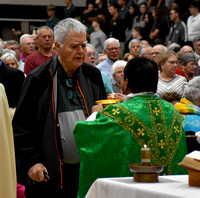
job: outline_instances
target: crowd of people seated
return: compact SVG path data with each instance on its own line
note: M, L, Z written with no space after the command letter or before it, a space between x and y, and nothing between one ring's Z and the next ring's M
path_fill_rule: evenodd
M15 140L16 157L18 198L24 198L24 185L26 185L26 198L46 196L45 191L50 188L48 195L58 193L58 198L66 196L76 197L78 192L79 167L80 168L79 197L84 197L90 185L96 178L106 176L129 176L127 168L118 155L113 157L108 151L108 147L99 147L100 144L109 144L113 138L117 138L116 145L113 150L124 141L134 142L135 148L131 142L122 155L130 154L130 150L135 150L137 154L144 142L153 149L153 160L165 164L164 174L183 174L184 170L175 166L187 152L184 131L196 133L200 131L199 123L200 107L199 91L200 59L200 0L188 1L184 5L178 0L87 0L83 13L79 13L77 8L71 0L65 0L64 19L57 19L56 14L56 6L52 5L47 6L48 19L45 25L38 28L34 33L12 30L17 36L17 40L0 40L0 84L0 88L5 92L8 102L10 116L9 124L13 118L13 129ZM170 148L176 159L172 158L168 162L160 160L167 155L165 149L156 160L156 147L151 141L151 131L156 131L162 141L158 127L160 121L163 125L161 130L164 134L169 128L172 134L177 133L170 128L172 120L179 128L180 134L172 140L179 146ZM121 164L124 169L119 172L113 169L109 175L105 170L106 162L99 174L95 174L102 161L112 159ZM101 105L95 105L95 100L110 99L120 99L121 104L103 109ZM113 109L116 113L120 110L127 114L127 120L115 120L112 113ZM48 179L43 175L43 171L51 177L50 183L33 188L34 181L45 183ZM86 119L94 112L99 112L95 121L91 122L80 121ZM121 134L115 133L105 140L106 133L113 130L118 130ZM149 132L144 141L137 134L144 134L142 128ZM154 117L154 111L153 107L160 108L160 117ZM24 183L23 171L27 171L29 181ZM137 126L138 133L133 134L137 121L141 126ZM100 159L93 165L89 164L96 158ZM59 185L64 186L64 190L57 190ZM90 146L93 140L98 148ZM92 173L91 178L87 178L88 171ZM133 121L128 119L130 114L134 117ZM98 131L99 142L94 135ZM41 134L51 143L45 142ZM90 148L96 150L91 155ZM131 155L126 158L126 162L130 160ZM53 155L49 156L48 151L52 151ZM127 127L131 123L132 131ZM143 110L150 115L143 115ZM75 137L72 135L75 127ZM135 163L139 160L137 155ZM70 131L65 135L65 130ZM75 174L75 180L71 181ZM51 133L50 138L47 133ZM106 156L101 153L106 152ZM71 189L67 189L68 184ZM131 133L133 137L129 137Z

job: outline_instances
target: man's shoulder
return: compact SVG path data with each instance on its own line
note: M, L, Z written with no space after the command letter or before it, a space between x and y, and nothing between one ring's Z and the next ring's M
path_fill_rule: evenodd
M83 63L81 66L82 71L87 74L88 72L88 74L92 74L93 72L98 73L100 73L99 69L94 66L91 65L86 63Z
M109 65L113 65L112 64L110 59L110 62L108 58L96 66L99 70L100 69L105 66Z
M54 57L52 58L40 65L40 67L38 67L31 71L30 74L33 76L39 76L47 72L48 72L49 75L49 70L51 70L51 65L55 66L56 68L57 66L52 64L52 63L55 59L54 58L56 57ZM54 63L57 64L57 62ZM29 76L28 74L27 78Z
M39 56L39 52L37 51L35 51L35 52L29 55L26 59L26 61L29 60L34 60L36 56L37 58Z
M84 77L85 77L96 84L100 85L99 82L103 80L102 79L101 73L99 69L89 64L85 63L84 62L81 66L81 70Z

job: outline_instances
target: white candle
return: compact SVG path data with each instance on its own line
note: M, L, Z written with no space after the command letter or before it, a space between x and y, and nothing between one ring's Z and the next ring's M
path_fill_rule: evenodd
M141 162L144 163L150 163L151 157L151 151L149 147L148 148L146 144L142 147L141 152Z

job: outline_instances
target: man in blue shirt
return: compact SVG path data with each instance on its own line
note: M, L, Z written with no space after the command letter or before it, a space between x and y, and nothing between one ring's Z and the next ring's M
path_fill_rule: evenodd
M101 71L105 72L109 77L111 81L111 84L114 84L115 82L115 81L112 76L111 71L112 64L117 60L119 59L120 51L120 44L118 39L112 38L108 38L104 43L104 52L107 56L107 59L98 65L97 64L97 68Z

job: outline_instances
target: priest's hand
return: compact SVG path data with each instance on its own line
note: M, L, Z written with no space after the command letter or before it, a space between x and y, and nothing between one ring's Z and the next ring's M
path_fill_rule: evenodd
M93 106L92 109L92 114L94 112L98 112L102 110L103 110L103 106L102 103L100 103L98 104Z

